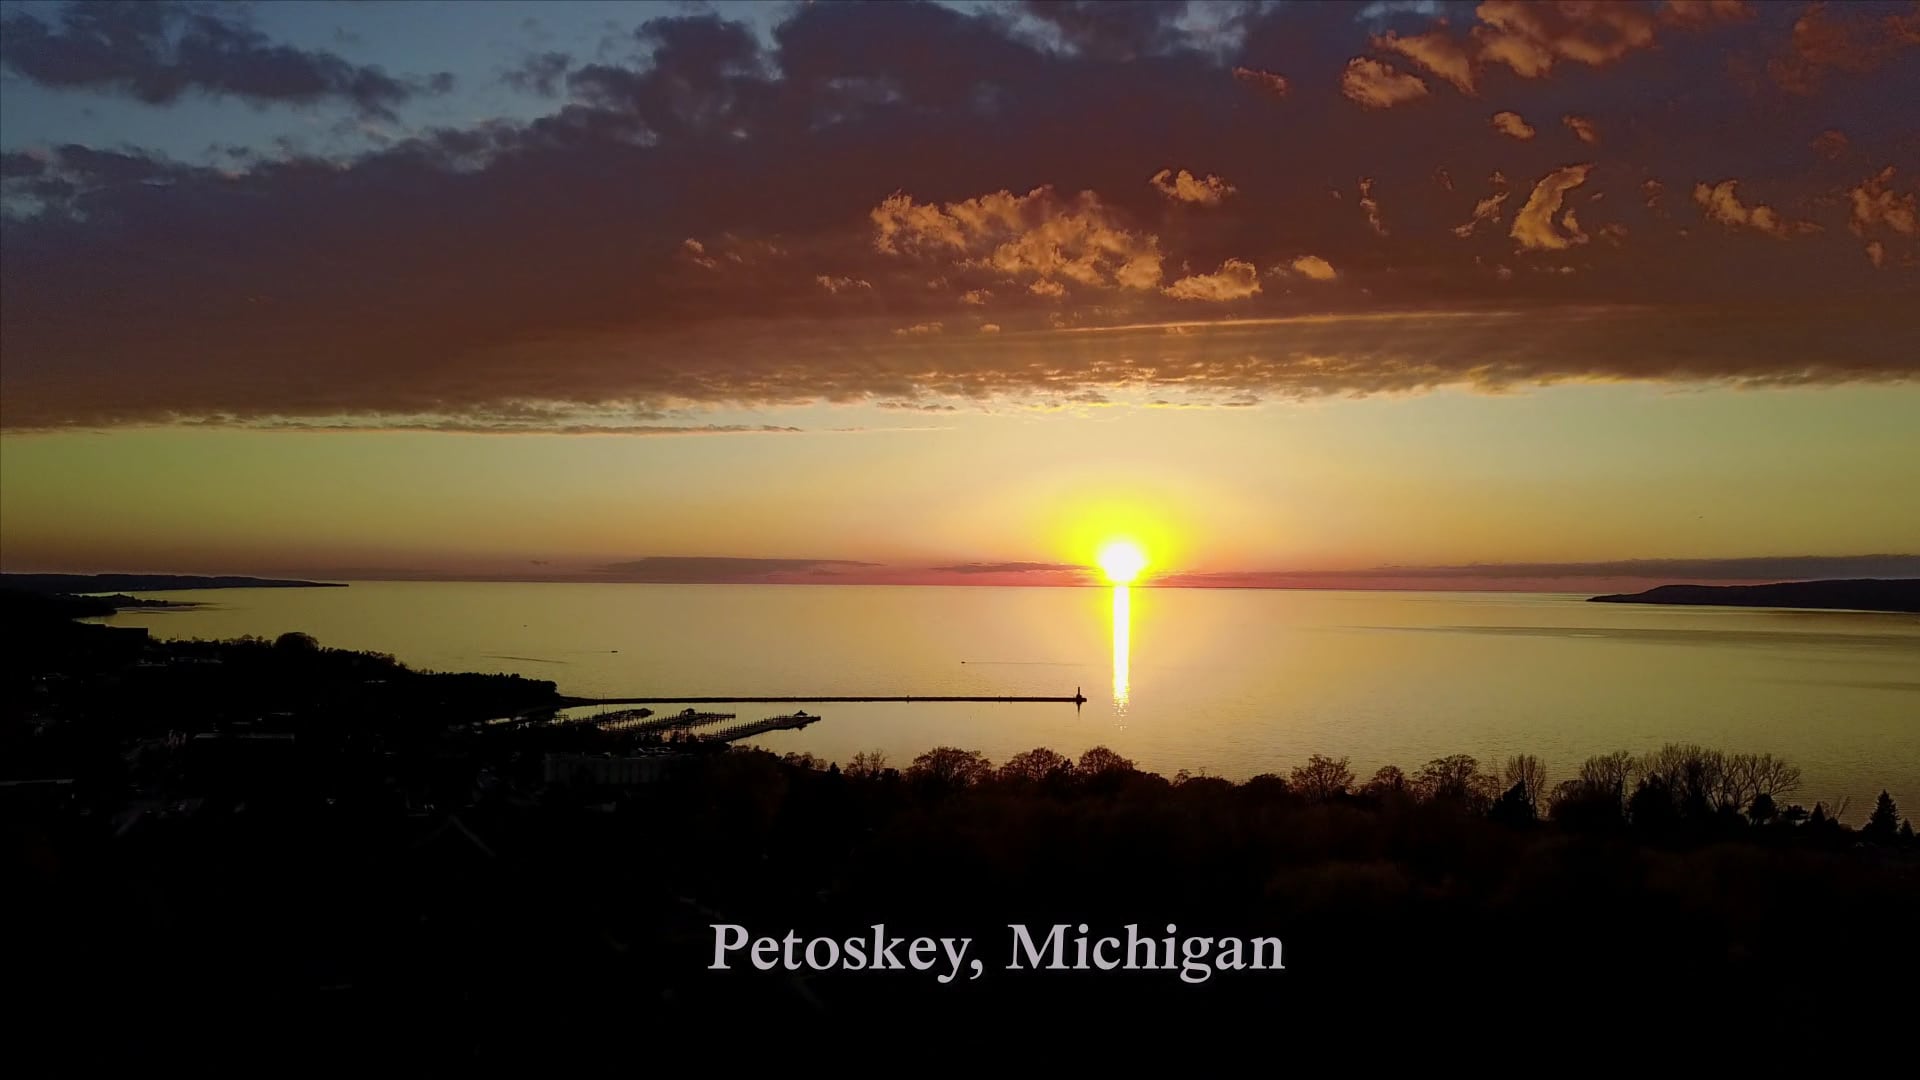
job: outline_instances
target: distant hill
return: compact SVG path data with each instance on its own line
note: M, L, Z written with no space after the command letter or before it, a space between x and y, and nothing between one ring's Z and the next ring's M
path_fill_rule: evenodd
M1853 579L1792 582L1757 585L1712 586L1692 584L1664 585L1638 593L1601 595L1589 598L1592 602L1859 610L1870 611L1920 612L1920 579Z
M141 574L0 574L0 586L36 593L66 593L144 592L199 589L256 588L346 587L340 584L299 580L269 579L240 576L149 575Z

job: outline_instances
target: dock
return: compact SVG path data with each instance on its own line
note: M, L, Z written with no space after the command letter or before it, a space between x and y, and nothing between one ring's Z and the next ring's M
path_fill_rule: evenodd
M920 695L862 696L667 696L588 698L562 698L556 707L565 708L592 706L660 705L857 703L1046 703L1084 705L1088 699L1077 689L1073 696L1012 696Z
M792 714L771 717L758 721L734 725L700 737L703 742L730 742L773 731L803 728L822 719L820 716L807 714L803 711Z
M625 710L593 718L587 721L602 730L627 734L638 734L695 728L737 718L734 713L702 712L689 708L680 713L661 716L652 714L647 710Z

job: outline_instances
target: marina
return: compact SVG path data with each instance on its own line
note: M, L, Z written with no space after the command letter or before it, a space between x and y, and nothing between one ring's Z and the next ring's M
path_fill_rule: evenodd
M605 731L629 734L641 734L692 729L736 718L736 714L698 711L690 707L679 713L659 717L649 709L623 710L589 718L584 721Z

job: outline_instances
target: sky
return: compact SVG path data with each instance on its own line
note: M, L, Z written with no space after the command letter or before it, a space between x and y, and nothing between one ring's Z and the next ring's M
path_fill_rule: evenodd
M0 564L5 570L260 573L329 577L1074 584L1113 538L1140 543L1157 584L1571 589L1619 582L1919 574L1920 364L1920 130L1895 102L1920 100L1920 6L1913 3L1196 3L1082 4L0 3Z

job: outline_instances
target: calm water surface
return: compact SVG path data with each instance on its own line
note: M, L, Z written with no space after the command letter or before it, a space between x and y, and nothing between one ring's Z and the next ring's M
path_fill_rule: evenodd
M896 765L937 744L981 749L996 761L1037 745L1072 754L1104 744L1163 774L1185 769L1233 778L1289 769L1313 752L1349 756L1362 778L1384 763L1412 770L1431 757L1465 752L1491 763L1520 751L1540 755L1556 781L1592 753L1652 750L1668 740L1783 755L1805 770L1799 801L1850 799L1856 824L1884 786L1910 811L1920 810L1920 619L1915 616L1592 604L1575 595L1308 591L368 582L341 589L226 590L148 595L202 604L194 609L127 611L108 621L151 628L159 637L225 637L305 631L329 646L387 652L420 669L517 673L556 682L563 693L592 696L951 695L1069 695L1083 690L1087 706L976 704L816 705L824 722L756 740L773 751L805 750L841 762L858 750L883 749ZM785 709L745 704L735 710L746 720Z

